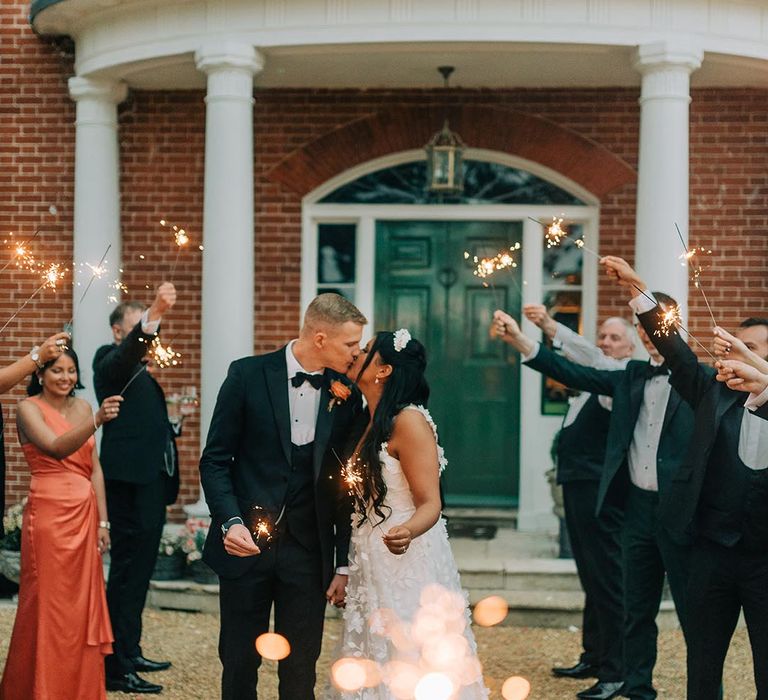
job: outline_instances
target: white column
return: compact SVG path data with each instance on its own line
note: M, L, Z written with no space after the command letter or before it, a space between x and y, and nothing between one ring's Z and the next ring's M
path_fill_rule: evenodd
M678 258L685 251L674 227L677 223L687 243L689 213L689 134L690 74L702 64L702 50L684 44L663 41L638 47L635 67L642 75L638 176L635 266L651 288L669 293L679 302L684 318L687 312L688 271Z
M118 81L72 77L68 83L70 96L76 103L75 189L74 204L74 244L73 259L76 265L72 272L75 283L73 290L73 312L74 316L73 347L77 350L80 361L81 380L86 388L83 397L95 404L91 365L94 353L99 346L112 340L107 316L114 305L108 299L115 291L108 286L117 278L121 252L120 223L119 164L117 106L127 95L127 85ZM93 273L84 264L96 265L103 256L108 245L112 245L106 258L109 272L100 277L95 277L86 295L81 297Z
M201 360L201 449L205 442L219 387L224 379L229 365L233 360L253 353L254 263L253 142L253 75L263 68L263 57L249 44L222 40L210 42L195 53L197 69L207 74L203 237ZM189 513L208 512L201 501L186 508Z

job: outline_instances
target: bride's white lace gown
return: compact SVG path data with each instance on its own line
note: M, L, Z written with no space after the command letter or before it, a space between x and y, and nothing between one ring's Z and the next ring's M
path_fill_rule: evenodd
M347 700L395 700L414 696L415 686L427 673L440 673L444 678L423 680L439 681L449 677L454 689L452 694L440 696L454 700L474 700L488 697L470 626L470 617L466 597L461 588L457 567L449 545L445 522L441 519L429 531L414 539L404 555L394 555L385 546L382 537L389 529L408 520L415 510L412 495L398 460L388 454L386 443L381 446L380 457L387 489L384 512L386 520L379 525L375 513L358 528L359 515L354 515L349 560L350 570L344 614L340 656L373 661L366 666L376 669L370 686L350 693L331 689L329 697ZM431 425L437 441L437 431L427 409L408 405L407 409L420 411ZM423 686L421 697L437 697ZM438 444L441 471L446 461Z

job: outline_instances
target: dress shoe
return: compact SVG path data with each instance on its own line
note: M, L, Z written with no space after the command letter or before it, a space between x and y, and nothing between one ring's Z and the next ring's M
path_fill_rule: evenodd
M156 694L162 692L163 686L161 685L150 683L140 677L134 672L130 672L119 676L106 676L106 689L109 691L118 691L127 693L148 694Z
M577 679L592 678L598 678L598 669L594 666L580 661L572 667L556 667L552 668L553 676Z
M171 661L154 661L146 658L140 655L129 659L133 665L136 672L151 672L160 671L168 669L171 665Z
M624 685L623 681L611 682L603 681L599 681L591 687L583 691L577 693L577 697L586 700L610 700L613 698L619 697Z

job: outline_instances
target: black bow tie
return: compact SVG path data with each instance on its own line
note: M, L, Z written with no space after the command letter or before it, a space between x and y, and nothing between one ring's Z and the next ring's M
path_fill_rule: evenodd
M323 384L324 378L323 374L309 374L305 372L299 371L291 379L292 386L296 388L300 387L305 381L310 383L314 389L320 389Z
M650 379L656 376L667 375L669 374L669 370L666 363L656 366L652 365L649 361L646 371L646 379Z

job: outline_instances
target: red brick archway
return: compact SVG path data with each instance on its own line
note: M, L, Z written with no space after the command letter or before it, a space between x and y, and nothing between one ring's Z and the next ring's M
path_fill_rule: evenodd
M512 110L483 106L461 106L447 112L452 129L461 134L466 143L474 147L511 154L545 166L572 180L600 199L610 192L636 180L636 171L626 162L598 143L551 121ZM398 107L349 122L323 135L293 152L266 173L266 179L278 183L303 196L349 168L394 153L423 147L446 116L445 109L434 107Z

